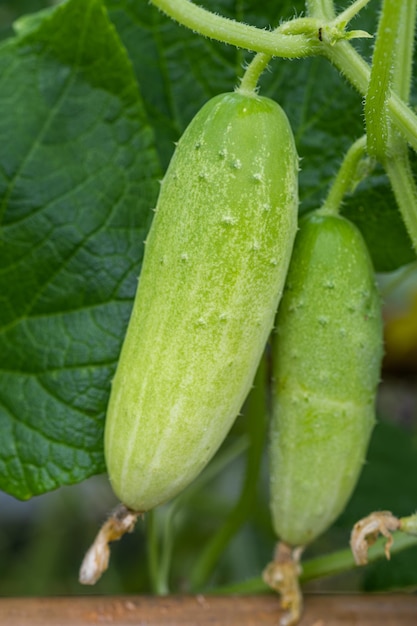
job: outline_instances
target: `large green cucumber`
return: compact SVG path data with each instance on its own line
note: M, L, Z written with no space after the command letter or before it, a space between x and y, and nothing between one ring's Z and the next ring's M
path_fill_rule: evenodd
M111 391L105 430L105 456L113 490L123 503L135 511L146 511L174 496L196 477L220 446L244 402L271 329L287 271L296 231L298 199L298 160L290 126L282 109L271 99L237 93L216 96L199 111L180 140L162 184L153 223L147 241L143 266L133 310Z
M270 446L271 480L271 505L274 528L280 538L291 545L305 545L326 529L342 511L355 486L364 461L374 422L374 406L376 390L379 381L382 352L382 324L380 300L369 255L362 238L355 226L342 217L313 214L302 220L296 239L286 285L279 309L273 350L274 392L274 407Z

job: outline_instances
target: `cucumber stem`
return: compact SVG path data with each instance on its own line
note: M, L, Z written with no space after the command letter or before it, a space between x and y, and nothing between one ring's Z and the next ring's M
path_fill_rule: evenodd
M150 0L155 6L179 23L204 36L249 50L287 58L295 58L308 56L314 52L315 48L307 36L301 34L289 36L265 30L229 19L213 13L195 4L189 0Z
M400 530L405 533L409 535L416 536L417 538L417 513L407 517L400 518Z
M260 77L264 70L267 68L268 64L272 58L272 56L264 53L257 53L247 67L239 86L236 91L245 95L254 95L257 91L257 84Z
M317 212L322 215L337 215L340 210L344 196L349 193L352 193L356 187L366 175L369 169L369 165L361 168L364 163L364 158L366 151L367 141L366 134L352 144L347 152L325 200L322 206Z
M364 106L366 128L368 140L367 147L369 155L384 163L390 144L390 122L387 107L388 100L391 92L393 71L396 66L395 59L397 52L397 43L401 22L401 6L399 0L384 0L379 22L372 62L369 82Z
M394 129L390 129L390 137L384 157L383 163L393 189L397 204L414 247L417 252L417 188L410 162L408 146L404 138ZM405 0L399 11L397 35L396 53L392 68L392 89L400 97L408 101L411 85L415 23L417 4L417 0Z
M365 97L370 76L370 67L355 49L351 45L348 41L339 41L332 45L328 44L323 46L323 54L346 78L359 93ZM388 110L392 120L397 129L413 148L417 152L417 117L402 99L393 93L387 103Z
M397 143L395 158L390 158L385 161L384 165L392 187L402 218L412 242L415 251L417 252L417 188L410 162L407 145L404 141L402 146Z
M333 22L334 25L339 25L343 27L353 19L371 0L357 0L339 14L337 16Z
M395 93L407 103L409 100L412 77L412 73L414 46L414 40L417 0L404 0L401 8L402 12L400 24L400 30L398 34L398 41L395 62L395 69L393 67L392 86Z
M307 13L309 16L318 18L326 20L332 20L335 16L335 12L333 0L306 0L306 5Z

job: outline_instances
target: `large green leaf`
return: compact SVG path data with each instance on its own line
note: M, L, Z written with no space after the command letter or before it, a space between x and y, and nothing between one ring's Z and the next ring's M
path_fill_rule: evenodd
M0 380L0 487L22 499L58 486L79 481L104 469L102 442L103 417L112 376L129 314L140 266L142 246L157 191L158 162L153 139L129 60L99 0L69 0L42 19L36 27L23 29L23 36L4 42L0 48L0 197L1 235L0 244L0 345L2 369Z

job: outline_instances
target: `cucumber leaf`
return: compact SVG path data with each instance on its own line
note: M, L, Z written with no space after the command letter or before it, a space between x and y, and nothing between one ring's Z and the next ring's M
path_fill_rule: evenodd
M104 470L102 437L103 418L111 381L129 315L140 268L142 248L156 196L160 171L152 130L148 122L130 62L100 0L70 0L21 29L21 35L0 44L0 134L3 144L0 153L0 263L0 347L2 366L0 381L0 488L22 499L77 481Z

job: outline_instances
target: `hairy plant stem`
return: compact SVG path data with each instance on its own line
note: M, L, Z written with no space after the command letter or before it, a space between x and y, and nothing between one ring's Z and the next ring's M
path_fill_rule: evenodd
M400 211L405 225L412 241L414 249L417 253L417 188L410 162L408 145L403 137L395 129L391 129L387 147L382 161L390 181ZM408 101L411 83L415 25L417 0L403 0L402 4L398 31L397 52L393 65L392 89L401 98Z
M277 30L273 32L260 29L256 27L240 23L236 21L213 13L195 4L189 0L149 0L158 8L179 23L203 35L241 48L287 58L295 58L307 56L314 54L315 48L308 36L302 34L294 35L283 35Z
M327 196L322 206L317 213L324 215L338 215L345 194L352 193L367 172L360 172L360 165L366 152L367 143L366 134L354 142L346 154Z
M410 236L415 251L417 252L417 189L413 174L411 167L407 146L404 141L402 148L397 145L395 158L389 158L385 161L384 166L390 181L399 208L405 225Z
M397 43L401 22L401 0L384 0L379 22L373 56L369 82L364 106L368 148L368 154L383 163L389 149L390 122L387 107L388 100L391 92L393 69L396 65L395 60L397 49Z
M333 0L306 0L306 8L308 16L314 17L325 20L332 20L335 16L335 12Z
M248 66L242 78L238 91L243 94L252 94L256 92L257 88L257 84L260 76L267 67L272 57L264 53L257 53Z
M412 77L412 73L416 16L417 0L404 0L401 8L402 12L400 28L398 36L398 43L396 54L396 67L392 77L392 86L395 93L406 102L409 100Z
M339 70L359 93L365 96L366 94L370 77L370 67L348 41L339 41L332 45L323 45L322 50L323 55ZM417 117L411 110L403 100L393 93L386 104L393 123L401 134L417 152Z
M369 0L356 0L336 17L333 21L335 24L339 24L343 27L355 17L359 12L363 8L371 1Z

